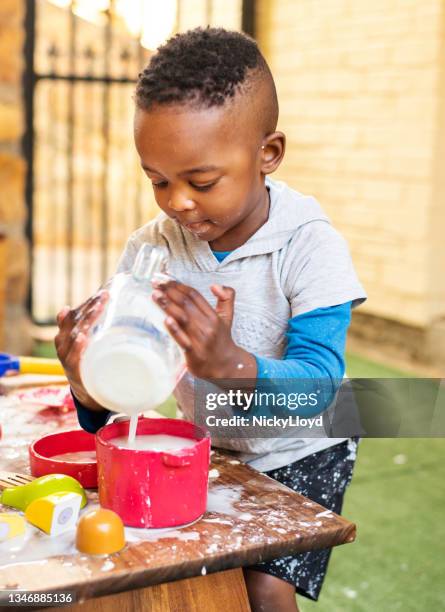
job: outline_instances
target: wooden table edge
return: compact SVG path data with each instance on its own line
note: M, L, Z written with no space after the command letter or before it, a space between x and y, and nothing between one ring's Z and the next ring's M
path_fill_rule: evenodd
M202 568L205 567L206 575L249 566L283 556L307 552L307 548L302 550L297 538L294 546L289 546L289 542L285 541L267 545L267 553L263 554L257 546L251 550L243 548L243 559L235 553L216 554L210 558L203 560L198 559L166 567L164 572L158 567L152 573L149 567L135 570L125 568L108 576L88 578L80 582L78 576L74 583L66 582L62 586L32 591L38 593L44 593L55 592L59 590L75 592L78 599L84 600L96 598L159 585L202 576ZM333 530L332 536L325 538L321 545L310 549L315 550L327 548L354 542L356 535L356 525L345 520L345 527L340 540L338 536L338 529ZM3 603L0 592L0 610Z

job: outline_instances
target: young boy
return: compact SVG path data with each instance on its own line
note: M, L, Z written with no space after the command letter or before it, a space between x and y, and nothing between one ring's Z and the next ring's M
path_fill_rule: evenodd
M278 168L285 151L285 135L277 130L278 106L273 77L255 42L243 34L217 29L197 29L174 37L158 50L140 76L136 90L135 141L143 169L151 181L162 214L130 236L117 270L129 270L141 243L166 246L171 256L171 273L180 280L160 285L152 296L166 314L166 327L185 352L187 371L174 393L186 418L193 419L193 378L296 379L326 379L334 383L344 375L344 349L351 308L365 300L365 294L355 275L346 244L332 226L316 201L266 177ZM239 452L242 459L286 485L339 513L344 492L351 478L357 440L300 437L290 438L224 440L219 444ZM295 592L317 600L331 551L321 550L275 560L244 570L252 610L296 610ZM86 342L85 333L100 311L107 296L100 292L75 309L65 307L58 316L57 350L71 385L82 427L93 432L105 423L110 414L86 393L79 376L79 358Z

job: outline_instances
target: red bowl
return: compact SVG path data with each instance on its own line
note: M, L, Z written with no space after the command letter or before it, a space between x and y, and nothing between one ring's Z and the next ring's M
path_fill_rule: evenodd
M100 505L117 513L123 521L124 525L145 528L159 528L183 525L198 519L206 511L210 447L210 437L208 432L192 423L181 420L161 418L139 418L137 428L137 434L168 434L195 440L195 445L176 451L135 450L115 446L111 441L116 437L128 435L129 421L117 422L105 426L98 431L96 438L99 484L99 495Z
M68 453L83 451L96 451L95 435L80 429L76 429L53 434L46 435L32 443L29 448L29 452L31 472L33 476L37 477L49 474L57 473L69 475L78 480L83 487L88 488L97 488L97 462L94 461L82 463L73 461L53 459L53 456Z

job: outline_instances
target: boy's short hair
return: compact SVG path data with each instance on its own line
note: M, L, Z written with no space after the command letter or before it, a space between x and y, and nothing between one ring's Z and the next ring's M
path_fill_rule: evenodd
M151 59L147 67L140 73L136 89L136 104L141 109L148 110L155 105L161 104L187 103L201 107L221 106L234 97L237 92L247 90L257 79L268 82L269 106L272 100L278 116L278 105L275 88L270 70L255 41L243 33L208 27L194 29L174 36L158 49Z

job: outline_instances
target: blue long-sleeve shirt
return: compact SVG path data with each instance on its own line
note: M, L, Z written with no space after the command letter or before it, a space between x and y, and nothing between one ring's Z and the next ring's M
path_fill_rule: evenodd
M283 359L268 358L256 355L258 385L261 386L261 380L269 381L274 379L301 380L325 380L324 389L329 391L328 395L333 396L345 372L345 362L344 358L346 337L351 318L351 301L346 303L325 308L320 308L294 317L289 320L287 335L287 346ZM84 429L93 433L105 424L110 416L110 411L94 412L86 408L74 397L80 425ZM298 412L302 416L310 416L321 411L319 405L315 411L308 409ZM230 252L213 252L218 261L222 261ZM326 381L330 383L330 388L326 389Z

